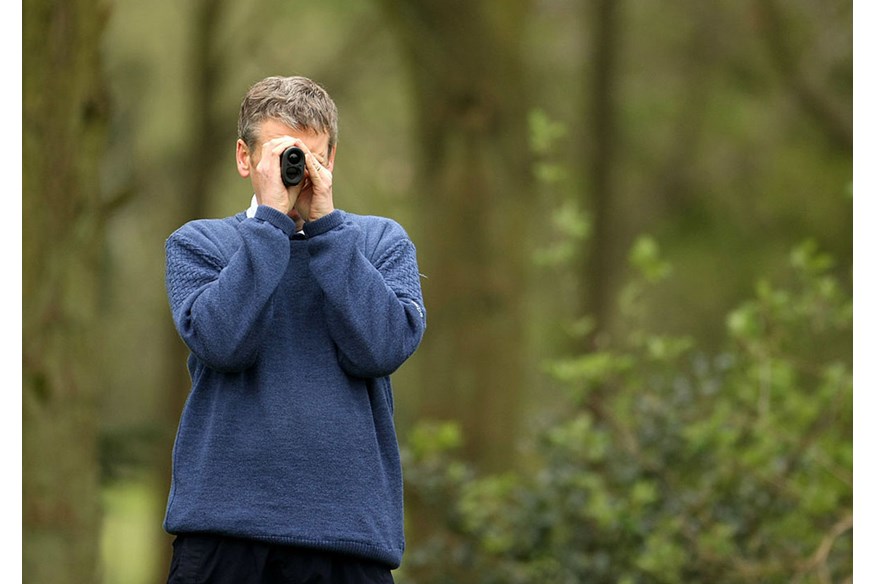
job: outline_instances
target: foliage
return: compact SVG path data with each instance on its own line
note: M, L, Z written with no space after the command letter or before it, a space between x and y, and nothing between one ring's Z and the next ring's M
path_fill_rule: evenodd
M536 108L529 113L528 122L529 147L533 158L532 166L536 184L546 192L542 196L548 210L548 230L539 236L546 241L533 251L533 262L538 266L558 269L566 267L575 261L582 248L582 243L590 236L592 229L590 216L581 209L577 194L571 187L568 166L558 161L560 152L568 132L567 126L553 119L543 110Z
M610 210L606 221L593 214L594 156L599 144L591 111L597 27L590 4L557 0L529 3L524 27L509 2L451 4L452 18L476 43L461 45L446 35L421 35L421 27L436 25L433 16L390 27L385 7L392 3L414 16L426 3L351 2L295 3L261 0L249 3L114 0L105 17L91 19L91 27L108 25L102 40L110 98L109 148L95 187L120 204L109 219L100 275L105 340L100 355L101 463L109 490L146 473L164 474L188 378L180 342L169 320L163 286L163 243L169 233L190 218L191 202L203 199L208 217L233 214L249 203L248 185L233 170L234 122L243 88L265 74L304 74L324 82L342 111L341 148L337 169L338 201L349 211L397 218L417 243L428 290L456 276L440 271L427 243L431 237L460 243L448 266L483 255L497 264L510 250L479 244L486 227L511 235L506 243L522 245L498 205L516 198L503 189L488 214L469 214L449 197L459 188L433 193L420 187L464 176L474 185L482 159L499 160L502 168L484 174L491 181L527 169L536 183L528 205L534 277L513 278L507 270L477 272L470 280L489 285L476 297L455 286L450 301L477 299L479 310L500 320L532 323L527 334L477 334L484 339L511 339L529 350L513 360L499 342L483 343L485 369L508 371L508 361L526 364L526 395L511 395L491 378L461 389L458 383L434 384L448 370L461 371L452 357L427 362L422 351L393 376L400 400L396 413L400 436L411 435L414 420L448 414L458 405L478 423L506 418L474 398L478 388L534 417L575 403L579 418L598 405L596 397L644 443L643 451L658 460L684 421L708 415L696 406L717 407L718 398L699 398L668 414L639 413L663 441L653 444L628 404L657 365L642 360L662 358L666 375L705 388L730 388L731 358L773 349L753 341L778 333L762 322L761 311L796 311L794 302L780 298L786 279L777 269L792 243L813 236L835 259L843 285L850 284L852 141L841 137L852 118L852 2L626 2L620 9L619 37L610 40L618 51ZM465 445L487 446L489 432L480 439L451 425L417 427L418 446L408 445L409 504L421 498L435 513L407 507L411 543L403 572L411 578L418 565L439 567L446 581L465 582L465 567L536 565L481 552L476 524L457 522L461 489L478 494L475 470L457 461ZM555 498L519 473L495 479L485 514L522 492L555 516L515 509L514 520L574 532L577 519L564 518ZM467 162L463 170L433 159L424 177L415 156L423 145L443 143L416 130L420 119L484 128L490 136L477 144L458 135L446 143ZM809 335L807 319L785 314L778 320L799 357L843 362L848 338L828 341L824 331ZM458 310L441 319L434 303L426 343L474 352L469 338L474 320ZM598 353L551 364L547 383L536 374L543 355L560 355L570 335L589 339L597 328L630 343L601 345ZM527 123L528 158L528 164L509 164L499 140ZM526 290L533 316L522 320L494 301L506 286ZM525 56L522 70L496 66L471 75L461 63L511 53ZM589 413L574 431L608 437L608 454L620 453L604 413ZM551 476L550 442L535 428L533 475ZM603 272L594 277L581 269L599 232L606 234ZM444 71L465 88L445 107L428 107L423 99L444 91ZM753 300L728 317L730 329L716 324L748 293L751 282L763 273L775 274ZM619 309L599 319L583 306L599 286ZM748 375L770 373L773 382L813 384L819 373L782 381L781 358ZM621 289L626 250L636 265L652 274ZM535 542L531 550L561 567L570 563L558 546ZM427 547L413 528L440 526L435 516L447 516L449 527ZM158 544L139 551L131 537L117 562L141 553L166 566ZM413 66L405 38L432 52L435 66ZM669 403L672 381L665 378L638 406ZM496 116L521 98L544 108L527 115ZM26 211L25 228L38 242L58 241L57 229L37 229ZM416 75L433 77L436 88L416 90ZM765 401L774 417L781 392L773 389ZM696 340L644 333L642 329L693 335ZM75 105L57 92L41 91L42 98ZM167 477L156 479L159 499L167 496ZM448 229L467 222L473 227L453 237ZM846 436L845 419L830 431ZM486 24L504 23L493 32L479 29ZM572 415L552 420L564 429ZM82 51L62 52L80 62ZM39 42L52 37L40 26ZM493 81L503 72L512 84ZM58 289L40 280L42 292ZM501 38L508 48L490 48ZM160 526L161 509L150 520ZM435 205L454 211L447 218Z
M453 456L463 439L453 422L422 424L407 443L404 454L409 496L425 502L444 520L430 540L409 550L400 583L414 573L419 584L450 582L507 583L568 583L795 582L850 581L852 512L852 372L848 342L852 318L851 300L831 270L831 260L807 242L791 253L792 284L782 290L761 281L753 298L727 315L724 351L707 356L691 338L675 338L636 330L625 342L590 354L550 362L546 368L567 406L534 433L529 459L515 472L482 475ZM636 288L669 272L652 238L637 242L631 260L642 272Z

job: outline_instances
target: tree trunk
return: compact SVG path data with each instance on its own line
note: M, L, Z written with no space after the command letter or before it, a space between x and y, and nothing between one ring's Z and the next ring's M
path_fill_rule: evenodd
M585 190L585 207L591 210L593 225L593 235L585 265L582 271L583 289L587 291L585 308L595 321L593 341L598 342L599 334L608 330L611 308L613 267L616 263L615 250L612 244L614 214L613 203L616 195L613 175L616 164L617 125L616 118L616 93L620 0L594 0L585 4L585 22L590 24L589 36L592 40L589 74L585 74L586 90L585 113L586 129L583 133L589 140L584 149L589 158L585 166L589 174L585 182L590 185L589 191Z
M193 80L191 87L190 134L192 138L189 151L190 162L185 166L187 174L183 178L186 185L185 196L176 201L175 208L178 215L176 223L178 227L189 221L206 217L209 199L210 177L220 174L219 167L230 163L234 144L228 141L222 128L230 122L215 116L216 97L220 92L222 81L221 57L216 45L219 26L225 13L226 4L224 0L200 0L192 4L191 54L190 73ZM192 384L185 364L189 353L173 325L169 311L164 314L168 324L163 344L168 354L165 387L164 427L168 430L158 451L161 458L157 463L162 475L160 486L166 496L172 480L171 455L179 419ZM158 562L162 568L159 572L160 580L166 580L172 549L170 544L173 538L167 537Z
M418 247L429 326L418 357L423 373L421 417L460 420L465 433L468 458L486 467L505 468L512 464L518 429L518 406L527 382L525 307L528 255L525 207L531 188L526 128L527 100L523 80L520 41L526 1L494 1L474 3L457 0L383 0L382 4L395 28L409 67L417 117L419 200L422 222Z
M99 194L99 163L105 143L108 110L99 49L106 15L96 0L31 0L23 4L23 279L22 414L23 572L25 581L55 584L98 582L98 537L100 529L99 474L97 451L97 403L99 383L96 369L99 334L98 280L104 235L103 216Z

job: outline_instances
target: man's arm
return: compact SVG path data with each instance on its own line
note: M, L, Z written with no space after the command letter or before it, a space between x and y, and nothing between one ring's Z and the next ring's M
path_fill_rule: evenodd
M360 377L382 377L394 372L417 348L422 338L426 324L415 247L399 225L390 222L383 237L389 243L373 264L363 254L357 241L363 236L360 228L337 211L316 221L306 224L311 271L325 293L324 311L331 336L338 347L340 364L348 374Z
M174 322L181 337L193 354L210 367L222 371L242 371L254 363L272 312L271 298L287 267L290 255L289 237L294 231L294 222L281 212L260 205L254 218L243 220L238 229L241 244L227 261L219 246L197 222L175 232L166 242L166 285Z

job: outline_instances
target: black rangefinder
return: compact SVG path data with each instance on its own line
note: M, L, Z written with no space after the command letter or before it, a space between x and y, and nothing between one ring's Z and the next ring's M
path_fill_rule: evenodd
M280 156L281 160L281 177L283 182L286 187L298 185L303 180L305 171L305 156L303 151L297 147L290 147L282 152Z

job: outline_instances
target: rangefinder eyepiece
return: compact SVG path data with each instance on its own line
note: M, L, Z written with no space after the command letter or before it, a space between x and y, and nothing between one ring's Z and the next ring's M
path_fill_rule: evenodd
M286 187L298 185L303 180L305 171L305 156L303 151L297 147L290 147L282 152L280 156L281 160L281 177L283 182Z

